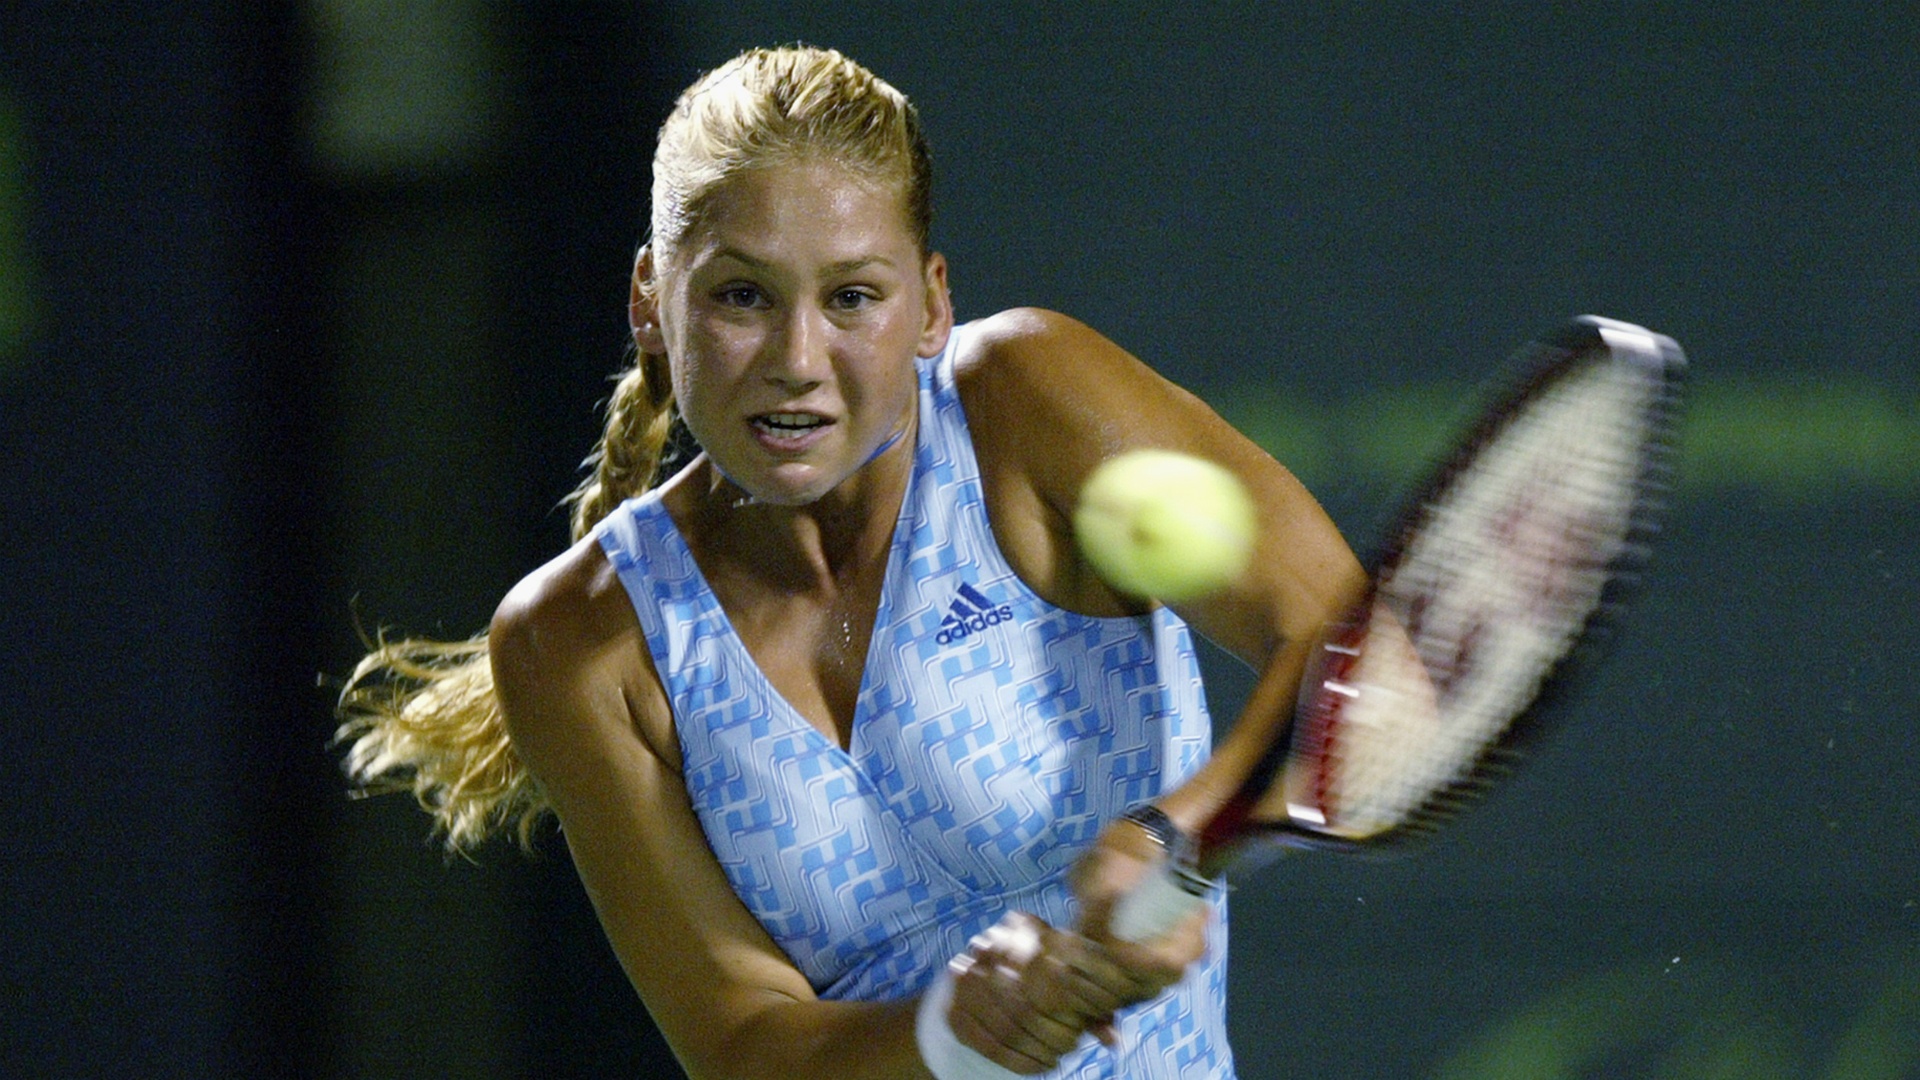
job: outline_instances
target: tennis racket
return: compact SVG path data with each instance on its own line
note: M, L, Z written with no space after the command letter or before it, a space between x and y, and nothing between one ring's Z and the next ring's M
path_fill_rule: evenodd
M1328 628L1303 677L1295 715L1242 786L1167 867L1115 906L1112 931L1124 940L1151 940L1200 903L1228 869L1293 848L1347 851L1387 844L1430 829L1486 788L1540 724L1619 613L1648 556L1667 484L1685 361L1676 342L1635 325L1585 315L1520 352L1510 381L1405 506L1369 570L1369 587L1345 618Z

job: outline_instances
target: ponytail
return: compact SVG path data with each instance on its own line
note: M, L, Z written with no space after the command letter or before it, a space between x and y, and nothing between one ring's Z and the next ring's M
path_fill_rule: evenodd
M408 790L428 813L449 850L467 853L495 834L511 828L523 849L531 846L533 831L552 808L511 746L494 686L486 634L458 642L376 639L347 681L338 704L336 742L349 744L343 766L359 795ZM592 471L571 496L571 531L576 542L624 501L645 491L655 480L672 422L671 387L666 356L642 353L615 385L600 446L586 460Z
M623 501L651 488L662 461L672 423L670 372L665 354L642 354L617 381L607 411L607 419L600 445L584 462L593 470L568 499L573 505L571 518L573 538L579 539Z

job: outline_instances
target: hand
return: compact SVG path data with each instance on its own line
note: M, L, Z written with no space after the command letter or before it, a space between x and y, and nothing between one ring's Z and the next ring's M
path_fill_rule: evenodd
M968 951L953 960L953 999L946 1019L959 1041L1008 1071L1032 1075L1050 1070L1089 1033L1110 1047L1117 1040L1112 1018L1117 1009L1157 992L1157 985L1136 978L1103 947L1079 935L1061 931L1026 913L1012 913L970 943Z
M1150 997L1181 979L1187 968L1206 953L1211 908L1203 905L1155 939L1142 942L1118 940L1109 929L1116 903L1150 876L1164 873L1168 853L1147 831L1131 821L1123 820L1111 823L1073 869L1072 886L1083 907L1079 932L1106 947L1110 955L1142 984L1152 988L1142 997Z

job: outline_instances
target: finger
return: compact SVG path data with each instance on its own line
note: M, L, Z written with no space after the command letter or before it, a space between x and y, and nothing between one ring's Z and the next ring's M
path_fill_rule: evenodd
M1065 954L1049 952L1042 955L1028 968L1026 994L1037 1010L1085 1026L1105 1021L1129 1002L1127 994L1116 986L1112 974L1105 981L1086 970L1071 952Z
M949 1026L959 1041L1002 1068L1020 1075L1032 1075L1049 1071L1057 1061L1057 1057L1048 1058L1036 1057L1019 1049L1007 1046L998 1035L980 1023L979 1019L971 1013L960 1012L957 1008L949 1015Z
M1043 934L1050 929L1044 922L1035 917L1022 912L1010 912L999 921L973 938L969 947L976 951L991 951L1007 957L1016 968L1024 966L1039 949Z
M1006 1044L1032 1056L1048 1055L1056 1058L1077 1046L1089 1020L1073 1010L1061 1007L1057 1001L1036 996L1031 969L1025 975L1009 977L1003 967L993 974L997 1020L994 1026Z
M957 1035L982 1053L1016 1072L1022 1064L1039 1063L1050 1069L1059 1057L1078 1044L1083 1025L1038 1012L1027 998L1024 979L1011 973L1008 964L994 962L989 952L956 975L949 1020Z
M1077 1036L1070 1040L1040 1039L1025 1029L1017 1027L1009 1032L990 1027L972 1014L955 1014L949 1023L955 1037L990 1060L1009 1070L1020 1073L1044 1072L1056 1067L1061 1058L1080 1043Z
M1078 949L1079 937L1056 930L1038 918L1015 911L971 940L969 956L978 962L994 964L1019 982L1029 1002L1044 1012L1064 1019L1089 1010L1079 999L1085 996L1086 979L1077 972L1070 957ZM1109 1006L1097 1001L1092 1005L1103 1013ZM1054 998L1064 998L1064 1004Z
M1142 957L1079 935L1064 935L1053 953L1068 966L1082 993L1109 1011L1137 1001L1156 992L1161 986L1159 964L1150 962L1142 969Z

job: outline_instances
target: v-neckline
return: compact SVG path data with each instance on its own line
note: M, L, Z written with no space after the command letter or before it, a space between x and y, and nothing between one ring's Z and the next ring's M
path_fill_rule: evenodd
M859 674L853 710L848 721L845 747L802 712L775 684L752 653L712 584L694 549L662 501L658 507L674 543L683 551L704 595L710 600L716 615L725 628L724 647L736 653L740 662L749 670L769 701L778 703L778 711L791 727L851 762L859 761L861 737L875 669L874 659L882 647L890 621L893 597L906 554L904 538L911 525L913 497L920 480L921 432L927 417L917 416L915 444L910 451L909 470L893 524L875 612Z

